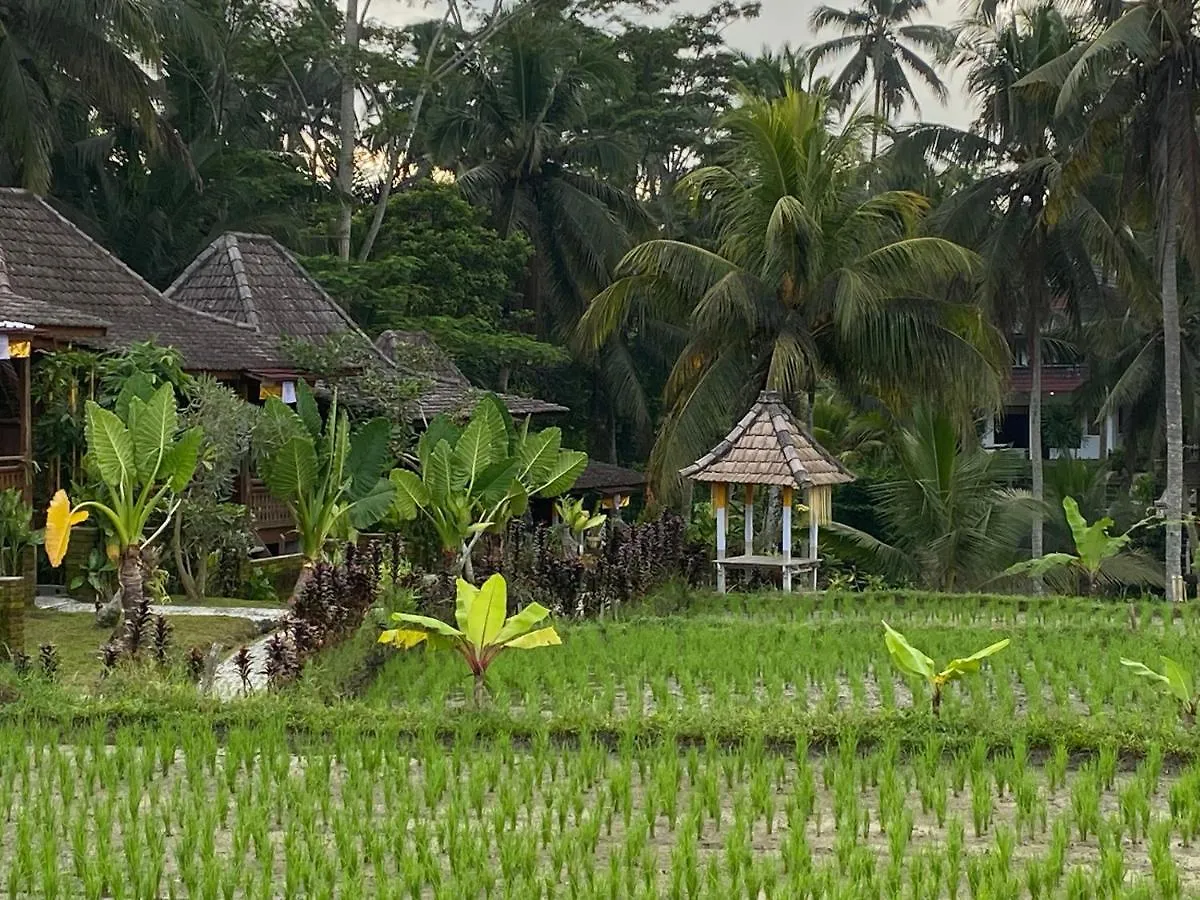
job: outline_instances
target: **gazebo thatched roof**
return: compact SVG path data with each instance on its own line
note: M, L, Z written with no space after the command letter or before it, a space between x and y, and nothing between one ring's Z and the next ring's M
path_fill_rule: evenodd
M822 448L796 420L777 391L763 391L753 407L711 451L681 471L682 475L695 481L787 486L798 488L833 485L853 481L854 477L837 459Z

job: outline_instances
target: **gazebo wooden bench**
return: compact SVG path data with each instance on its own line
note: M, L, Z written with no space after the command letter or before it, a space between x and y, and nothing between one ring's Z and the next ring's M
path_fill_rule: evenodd
M786 558L781 555L751 554L736 555L715 560L719 585L722 590L726 582L726 574L724 570L730 568L761 569L779 569L781 573L781 583L785 585L785 590L790 590L796 576L808 576L810 588L815 591L817 575L820 560L815 558L799 557Z
M710 484L717 528L715 559L717 591L726 592L726 568L774 569L780 571L783 591L791 591L794 575L807 575L810 588L816 590L819 559L817 554L819 525L831 522L832 486L854 480L854 476L798 423L778 392L763 390L754 406L715 448L679 473L685 477ZM757 554L754 547L754 490L756 485L778 488L782 494L782 555ZM745 503L744 554L728 557L726 541L729 489L731 484L744 486ZM792 517L795 491L803 489L809 539L803 556L792 556Z

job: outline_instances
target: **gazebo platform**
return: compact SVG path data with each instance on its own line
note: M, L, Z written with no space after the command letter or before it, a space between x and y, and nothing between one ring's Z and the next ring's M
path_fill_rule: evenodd
M792 577L799 575L808 575L811 589L815 590L818 569L820 561L818 558L786 557L779 555L751 554L743 554L716 560L715 564L720 582L725 583L725 568L768 569L775 568L786 574L785 581L790 582Z

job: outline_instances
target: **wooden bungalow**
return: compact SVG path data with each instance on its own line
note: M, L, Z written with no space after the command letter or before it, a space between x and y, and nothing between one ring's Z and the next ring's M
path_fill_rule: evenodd
M286 249L270 236L227 232L211 244L188 266L164 293L170 301L198 313L219 319L273 343L285 337L316 343L350 333L358 334L366 345L371 343L355 322ZM399 377L419 377L426 385L407 414L418 424L441 412L466 411L480 393L426 336L407 332L387 332L374 346L384 363L395 366ZM239 487L239 500L249 506L265 543L282 546L292 523L287 507L272 498L261 481L246 474ZM502 398L513 415L561 412L566 408L544 401L504 394ZM430 361L418 371L406 368L396 359L399 346L424 340ZM279 371L251 369L249 375L260 380L260 393L280 390Z
M725 592L727 568L773 569L781 572L783 590L790 591L794 574L807 575L814 591L817 584L819 525L830 522L832 486L854 480L854 476L800 425L777 391L763 391L754 406L711 451L680 472L684 477L711 485L717 529L716 568L718 591ZM754 534L755 487L779 488L782 496L782 528L781 555L755 553ZM744 553L728 556L726 536L730 485L744 486ZM803 491L809 538L802 557L793 556L792 516L795 491Z
M0 485L32 489L30 467L32 410L29 396L30 374L42 352L69 346L106 350L148 340L178 350L189 373L207 373L249 394L257 373L270 371L296 378L277 341L208 313L191 309L167 298L38 196L20 189L0 188L0 320L8 357L4 362L3 411L0 416Z

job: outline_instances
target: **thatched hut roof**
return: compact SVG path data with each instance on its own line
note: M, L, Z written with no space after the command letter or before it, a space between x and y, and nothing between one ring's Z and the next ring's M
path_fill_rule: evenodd
M787 486L801 488L850 482L855 478L839 461L820 446L796 420L778 392L764 390L753 407L711 451L681 471L682 475L695 481Z

